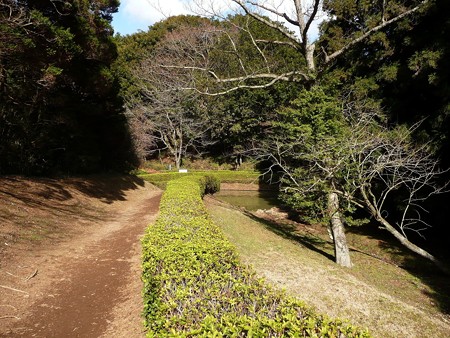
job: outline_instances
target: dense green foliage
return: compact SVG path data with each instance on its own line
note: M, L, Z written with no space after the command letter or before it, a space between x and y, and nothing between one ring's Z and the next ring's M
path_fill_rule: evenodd
M403 123L410 125L425 120L416 130L415 137L420 142L427 142L431 139L437 154L448 164L446 154L449 146L448 138L449 122L448 115L450 99L448 93L450 70L446 62L449 52L448 36L450 23L447 13L450 7L450 2L443 0L430 1L428 6L414 15L404 19L394 26L379 31L364 43L357 45L346 53L346 57L338 60L333 68L326 76L328 81L340 82L339 89L351 93L350 99L369 99L383 107L392 124ZM346 37L356 33L358 29L357 23L375 15L377 7L370 1L361 1L352 5L342 1L329 1L331 7L337 7L331 12L337 16L322 27L321 46L331 53L342 44ZM387 21L396 11L401 10L401 1L390 1L388 9L385 14ZM409 1L413 4L419 1Z
M122 112L121 102L117 97L118 87L109 67L118 54L112 39L113 31L110 24L113 13L117 11L119 0L36 1L23 1L1 0L0 5L0 135L1 173L49 174L60 173L75 173L124 168L127 162L133 162L126 122Z
M264 281L256 277L250 268L244 266L240 263L234 247L227 241L220 229L211 220L205 209L201 197L203 191L196 178L186 177L169 182L161 202L160 215L155 224L150 226L143 240L143 268L145 316L148 337L185 337L189 336L208 337L214 336L221 337L281 337L285 336L324 337L337 337L343 334L347 337L369 337L368 333L336 320L331 320L315 313L298 300L291 299L282 293L269 287Z
M280 183L280 195L283 201L294 210L300 212L302 218L310 222L328 221L327 208L327 197L329 192L337 188L341 189L345 182L345 170L348 166L349 154L345 152L343 144L348 138L350 131L345 122L342 110L339 101L335 98L326 94L322 88L316 87L300 92L299 96L287 106L279 110L279 121L275 123L271 135L266 139L267 145L262 148L262 155L271 154L269 160L273 161L279 158L278 169L282 176ZM273 144L277 144L278 149L273 149Z

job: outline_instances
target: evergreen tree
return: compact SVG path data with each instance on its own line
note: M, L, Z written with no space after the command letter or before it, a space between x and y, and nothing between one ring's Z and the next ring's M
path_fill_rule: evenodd
M33 1L23 1L1 0L0 17L0 69L2 74L0 87L1 155L0 172L36 174L87 172L111 169L133 161L128 153L126 122L121 112L121 103L117 95L117 85L109 67L117 55L115 44L112 39L111 16L117 9L119 4L117 0Z

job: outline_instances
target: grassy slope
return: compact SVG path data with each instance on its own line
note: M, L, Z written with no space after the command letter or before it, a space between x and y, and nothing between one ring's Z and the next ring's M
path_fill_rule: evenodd
M375 255L384 259L379 259L360 252L352 252L352 258L355 266L352 270L339 267L332 262L332 247L326 240L325 234L316 228L303 227L294 232L290 229L276 226L256 219L239 211L209 200L207 204L214 221L221 226L228 237L237 247L244 262L253 265L257 272L271 282L285 288L287 292L313 305L320 311L334 317L346 318L356 325L368 328L375 336L384 337L447 337L450 330L450 317L442 314L429 295L434 291L413 275L393 264L387 252L380 249L377 241L368 237L349 234L349 241L352 246Z

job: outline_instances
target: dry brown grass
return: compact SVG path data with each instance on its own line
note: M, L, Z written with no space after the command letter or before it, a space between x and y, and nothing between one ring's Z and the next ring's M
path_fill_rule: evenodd
M318 311L334 317L345 318L357 326L368 327L374 336L381 337L448 337L450 330L450 316L444 310L448 294L437 286L449 285L448 278L436 274L423 262L416 261L429 276L415 274L398 266L415 258L384 240L355 233L348 233L349 241L353 249L352 258L355 265L352 269L341 268L332 262L333 249L325 231L319 227L306 226L292 222L275 222L259 219L252 215L209 199L207 204L214 221L219 224L230 239L236 246L244 262L252 265L258 273L272 283L286 289L288 293L299 298L316 307Z

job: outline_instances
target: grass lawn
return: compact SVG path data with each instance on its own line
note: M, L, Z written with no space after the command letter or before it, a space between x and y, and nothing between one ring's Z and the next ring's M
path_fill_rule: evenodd
M307 226L295 223L268 221L209 197L204 200L213 219L220 226L230 240L237 248L244 263L251 264L259 275L265 277L268 281L285 289L290 294L308 303L319 311L333 317L344 318L361 327L367 327L375 337L449 337L450 329L450 317L446 307L449 303L448 294L443 287L447 286L448 292L449 279L441 275L425 262L403 251L388 241L354 232L348 232L348 240L352 250L353 269L338 267L333 261L333 248L325 230L319 226ZM418 275L417 271L421 271L422 275ZM419 268L413 269L414 264Z

